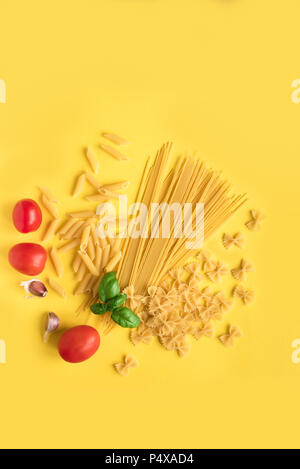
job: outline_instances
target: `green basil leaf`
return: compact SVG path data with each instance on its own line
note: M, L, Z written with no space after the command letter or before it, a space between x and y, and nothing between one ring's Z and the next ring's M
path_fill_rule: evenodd
M124 304L127 298L127 295L125 294L121 294L111 299L106 302L106 305L109 311L112 311L117 308Z
M124 307L119 307L112 312L111 318L118 324L122 327L127 328L137 328L140 323L140 318L128 308Z
M103 314L107 312L108 310L106 305L105 304L97 303L92 305L91 304L90 308L93 313L99 315L99 314Z
M106 301L114 296L116 296L120 293L120 289L119 292L117 286L119 286L118 282L116 278L116 272L107 272L103 277L99 286L98 293L101 300L101 301L106 302ZM115 288L112 291L112 287L115 283L116 282ZM112 296L111 295L112 293L116 293Z

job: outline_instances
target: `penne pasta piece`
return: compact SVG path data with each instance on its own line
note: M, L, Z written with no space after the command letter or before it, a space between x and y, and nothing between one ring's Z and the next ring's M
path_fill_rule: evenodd
M97 194L89 195L91 196L86 196L85 199L91 202L101 202L103 203L108 201L109 199L98 193Z
M62 246L61 245L58 249L58 252L65 252L70 250L78 246L78 245L80 241L78 237L77 239L73 239L68 242Z
M105 268L108 262L110 254L111 247L110 244L107 244L103 250L102 263L102 269L106 270L105 269Z
M105 184L101 187L109 191L117 191L127 189L129 185L129 181L121 181L123 182L119 182L110 184Z
M82 232L80 244L80 250L82 251L86 251L88 245L88 241L90 236L91 227L90 225L86 225Z
M91 234L95 247L100 245L99 237L98 236L96 230L95 225L92 224L91 227Z
M77 179L72 193L73 197L78 197L76 196L80 195L83 190L83 188L85 183L86 177L85 179L85 174L80 174Z
M54 203L58 203L58 201L52 194L48 189L42 186L39 186L39 189L42 194L51 202Z
M51 288L58 293L61 297L66 298L66 292L63 287L56 282L53 278L48 278L48 283Z
M63 273L63 266L58 255L57 250L55 247L52 247L50 251L50 257L55 270L58 277L61 277Z
M91 278L93 277L91 273L87 272L85 275L78 285L74 291L74 295L76 295L81 294L86 292L86 288Z
M101 185L98 180L97 180L93 174L88 171L86 171L85 174L86 179L90 184L91 185L97 190L101 187Z
M55 219L59 218L58 217L58 210L56 206L54 206L52 202L43 194L42 193L42 198L41 198L43 206L44 206L51 216Z
M94 285L93 286L93 295L97 295L98 294L98 290L100 285L101 279L102 281L102 276L100 276L96 281Z
M62 235L66 233L77 221L76 219L69 218L60 229L57 234L60 235Z
M104 249L107 245L108 243L106 239L104 238L100 238L99 236L99 244L103 251Z
M81 228L84 223L84 221L80 221L75 219L76 221L67 232L64 233L62 237L64 238L62 239L70 239L74 237L75 235Z
M98 276L99 274L99 273L92 261L88 254L84 252L78 251L78 253L80 256L85 265L92 275Z
M99 165L98 161L96 157L91 148L92 147L88 147L86 151L86 157L94 173L96 174L98 173Z
M46 230L42 238L42 241L45 242L49 241L54 235L57 228L61 220L57 219L56 220L50 221L47 226Z
M89 256L92 259L90 260L94 260L95 256L95 247L94 245L91 237L89 237L88 242L87 248L87 252Z
M130 143L129 141L113 133L103 132L102 135L105 138L116 144L121 145L126 145Z
M109 272L113 271L118 264L122 257L122 253L123 252L119 251L117 253L113 255L105 267L105 271L108 272Z
M96 246L95 261L94 261L96 269L100 272L101 270L103 251L99 246Z
M108 189L104 189L102 186L99 190L100 195L107 198L108 199L120 199L118 198L122 195L116 192L109 191Z
M73 262L72 266L75 273L77 273L81 263L82 262L80 257L77 252L76 255L73 261Z
M122 154L117 150L109 145L104 144L100 144L100 148L107 153L112 156L116 159L120 161L128 160L129 158Z
M68 213L69 216L73 218L89 218L94 216L95 214L95 212L94 211L84 210L86 211L82 211L72 212Z
M78 270L77 273L76 277L77 281L81 281L85 274L87 269L85 264L82 260L80 256L79 257L81 262Z
M112 246L112 255L116 254L119 250L120 252L120 248L122 244L124 238L116 237L118 238L115 238L113 243Z

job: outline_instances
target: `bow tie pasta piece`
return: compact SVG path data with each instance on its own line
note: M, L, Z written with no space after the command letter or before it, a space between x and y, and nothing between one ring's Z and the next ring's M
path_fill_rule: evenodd
M255 292L252 290L244 288L242 285L236 285L234 288L232 293L234 297L239 298L246 304L247 304L253 301L255 297Z
M234 235L231 235L224 233L222 238L224 247L227 249L229 249L234 246L241 248L244 246L245 239L243 234L239 232Z
M262 220L265 218L261 212L257 210L252 210L250 211L251 217L251 219L247 222L245 224L249 230L254 231L256 231L260 229Z
M245 281L247 276L246 274L249 272L255 271L253 266L250 262L245 259L242 259L239 266L238 267L231 270L232 276L237 280L241 281Z
M134 368L138 366L138 363L134 356L126 355L123 362L115 363L114 366L116 370L119 374L123 376L127 376L130 368Z
M223 263L219 261L215 264L213 270L209 271L206 272L206 274L211 281L215 282L219 282L224 275L228 275L229 271L228 267Z
M228 329L228 333L220 336L219 339L225 346L233 346L234 342L234 339L241 337L242 334L240 329L236 326L234 325L230 325Z

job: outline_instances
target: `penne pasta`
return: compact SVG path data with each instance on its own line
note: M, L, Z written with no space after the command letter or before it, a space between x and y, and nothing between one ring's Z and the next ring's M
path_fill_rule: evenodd
M91 237L89 237L88 242L87 248L87 252L89 256L93 261L95 257L95 247L94 245Z
M42 193L42 198L41 198L43 206L44 206L51 216L55 219L59 218L58 217L58 210L56 206L54 206L52 202L43 194Z
M85 264L82 260L80 256L79 257L81 262L77 272L76 277L77 281L81 281L85 274L87 269Z
M48 278L48 283L51 288L62 297L65 298L66 298L66 292L63 287L56 282L53 278Z
M101 270L103 250L98 246L96 246L95 259L95 261L94 261L96 269L100 272Z
M91 273L87 272L89 273L86 273L82 280L80 282L77 286L74 292L74 295L76 295L80 294L85 293L86 289L87 286L91 278L93 277Z
M42 186L39 186L39 189L44 196L51 202L54 203L58 203L58 201L52 194L48 189Z
M84 210L86 211L82 211L72 212L68 213L69 216L73 218L89 218L95 216L95 212L90 210Z
M56 220L50 221L47 226L46 230L42 238L42 241L45 242L49 241L54 235L57 228L61 220L57 219Z
M89 195L91 196L86 196L85 199L91 202L101 202L103 203L108 201L109 199L98 193L97 194Z
M95 225L92 224L91 227L91 234L95 247L100 245L99 238L96 231Z
M118 264L122 257L122 253L123 252L119 251L117 253L113 255L105 267L105 271L108 272L113 271Z
M110 191L114 191L123 190L129 187L129 181L121 181L123 182L119 182L110 184L104 184L102 187L102 188Z
M94 173L97 174L99 168L99 164L97 159L92 150L91 147L88 147L86 151L86 157Z
M128 157L127 157L119 152L119 151L109 145L104 144L100 144L100 148L107 153L112 156L119 161L128 160Z
M50 251L50 257L55 270L58 277L61 277L63 273L63 266L58 255L57 250L55 247L52 247Z
M105 268L108 262L110 254L111 247L110 244L107 244L104 249L103 251L102 262L102 269L106 269Z
M76 219L69 218L60 229L57 234L60 235L62 235L66 233L77 221Z
M58 252L65 252L70 250L78 246L79 242L80 242L79 238L77 239L73 239L69 241L69 242L58 248Z
M130 143L129 141L113 133L104 132L103 134L102 132L102 136L107 139L116 144L121 145L126 145Z
M88 171L86 171L85 174L86 179L90 184L91 185L97 190L101 187L101 185L98 181L93 174Z
M82 251L86 251L88 245L88 241L90 236L91 227L90 225L86 225L82 232L80 244L80 250Z
M83 190L83 188L85 183L86 177L85 179L85 174L80 174L77 179L72 193L73 197L78 197L76 196L80 195Z
M77 253L73 261L72 266L75 273L77 273L81 263L82 262L80 257Z
M84 252L78 251L78 253L89 271L90 271L90 273L98 277L99 273L92 261L88 254Z

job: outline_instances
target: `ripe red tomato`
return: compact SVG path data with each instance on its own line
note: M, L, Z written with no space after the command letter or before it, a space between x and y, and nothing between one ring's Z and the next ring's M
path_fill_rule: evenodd
M42 218L42 213L40 208L38 204L34 200L30 199L22 199L16 204L13 210L13 222L16 229L22 233L32 232L37 230L41 224Z
M27 275L35 275L40 274L43 270L45 266L47 258L47 252L41 245L33 243L19 243L12 247L9 252L9 261L12 266L13 267L20 272Z
M91 326L85 325L76 326L65 331L61 337L58 344L58 350L61 357L66 361L72 363L78 363L86 360L96 353L100 345L100 336L97 330Z

